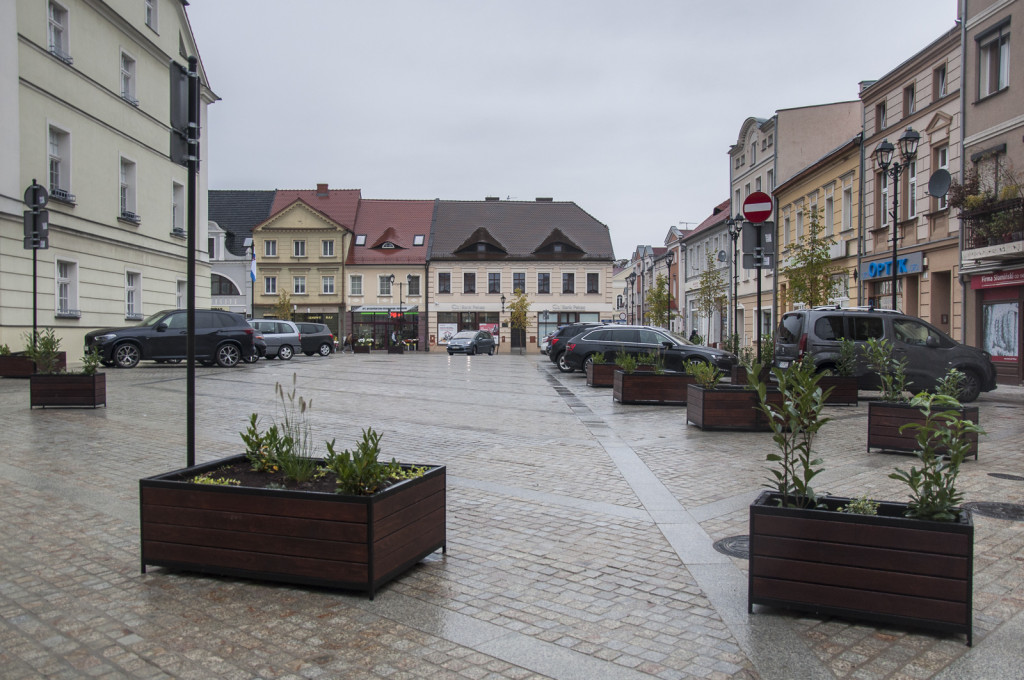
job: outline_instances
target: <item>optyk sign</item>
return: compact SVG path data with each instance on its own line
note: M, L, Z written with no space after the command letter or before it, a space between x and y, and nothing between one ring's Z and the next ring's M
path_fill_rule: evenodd
M878 260L862 264L860 275L861 280L866 280L892 277L892 258ZM907 254L902 257L897 257L897 276L921 274L923 266L923 257L921 252Z

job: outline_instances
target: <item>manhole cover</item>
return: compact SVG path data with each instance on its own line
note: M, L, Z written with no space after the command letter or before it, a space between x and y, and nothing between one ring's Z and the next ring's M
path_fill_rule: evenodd
M1002 473L989 473L989 477L990 476L1001 479L1016 481L1024 481L1024 477L1017 475Z
M713 546L716 551L729 556L747 559L749 558L749 535L740 535L725 538L715 542Z
M1017 521L1024 521L1024 506L1015 504L994 502L969 502L962 505L974 513L987 517L1006 520Z

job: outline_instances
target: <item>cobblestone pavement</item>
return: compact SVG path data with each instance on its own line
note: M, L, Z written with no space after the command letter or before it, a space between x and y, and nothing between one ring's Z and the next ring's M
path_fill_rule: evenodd
M415 463L439 463L448 466L448 553L435 553L369 600L360 594L177 573L157 568L139 573L138 479L185 465L185 368L166 364L107 371L109 407L95 410L29 410L27 381L0 379L0 542L0 677L5 678L632 678L1020 678L1024 667L1024 523L976 516L973 649L962 637L799 616L763 608L746 613L746 561L716 552L713 541L747 533L747 506L766 479L764 456L773 448L768 434L703 432L685 424L685 407L620 406L607 390L588 388L581 374L561 374L542 356L449 357L436 353L341 355L197 371L197 460L201 462L238 453L249 413L275 414L274 384L298 378L299 393L312 398L315 435L350 446L367 426L384 431L384 455ZM978 399L984 428L979 461L966 461L960 478L968 500L1024 504L1024 481L992 477L992 472L1024 477L1024 388L1001 388ZM867 407L832 407L818 446L827 468L815 486L821 492L901 501L906 493L886 474L911 458L865 452Z

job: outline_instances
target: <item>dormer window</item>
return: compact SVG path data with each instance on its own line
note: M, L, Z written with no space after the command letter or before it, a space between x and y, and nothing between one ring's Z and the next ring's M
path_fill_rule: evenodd
M397 246L395 244L389 241L384 243L380 245L380 248L385 249L393 249Z
M360 234L355 236L355 246L365 246L366 240L366 234Z
M425 239L424 235L420 234L416 234L418 235L414 235L413 242L413 246L420 246L424 245Z

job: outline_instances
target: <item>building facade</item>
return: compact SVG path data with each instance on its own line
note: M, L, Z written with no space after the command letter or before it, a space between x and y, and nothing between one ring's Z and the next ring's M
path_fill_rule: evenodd
M237 312L251 317L253 312L254 270L253 227L269 218L276 191L233 191L211 190L208 195L210 220L207 248L211 266L211 304L213 308Z
M686 333L691 334L695 331L701 337L703 344L719 346L728 338L728 324L729 304L732 240L729 234L729 201L725 200L715 207L710 215L692 230L682 235L678 243L683 257L682 296ZM706 294L714 302L709 314L707 309L702 309L701 298Z
M39 327L54 327L73 361L88 329L132 324L159 310L183 306L187 297L187 169L171 161L172 119L172 84L197 50L182 2L100 4L76 0L19 0L0 3L0 26L6 33L0 43L0 243L0 343L20 350L36 309ZM22 247L22 196L34 179L49 192L49 248L35 251L36 275L33 283L33 252ZM206 164L201 156L197 192L197 306L210 305L207 243ZM200 61L200 130L206 131L206 107L218 99L209 87Z

